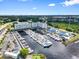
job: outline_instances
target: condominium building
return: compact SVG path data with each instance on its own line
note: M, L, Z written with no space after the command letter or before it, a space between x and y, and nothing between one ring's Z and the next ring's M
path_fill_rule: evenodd
M32 29L37 28L41 28L46 29L47 28L47 24L42 22L29 22L31 23L27 22L17 22L19 23L15 24L14 25L15 30L20 29L25 29L29 28Z

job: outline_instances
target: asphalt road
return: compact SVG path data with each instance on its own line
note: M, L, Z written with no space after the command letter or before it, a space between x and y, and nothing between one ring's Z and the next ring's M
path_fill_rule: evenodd
M74 44L72 44L66 47L61 43L60 42L57 42L52 39L49 37L49 39L53 44L50 48L44 48L36 42L29 36L25 32L19 32L23 38L24 37L25 39L28 42L29 45L34 50L34 53L41 53L46 55L47 59L79 59L79 48L77 48L79 46L79 44L77 44L78 46L73 47L74 46ZM76 51L76 50L78 50ZM72 47L73 47L73 48Z

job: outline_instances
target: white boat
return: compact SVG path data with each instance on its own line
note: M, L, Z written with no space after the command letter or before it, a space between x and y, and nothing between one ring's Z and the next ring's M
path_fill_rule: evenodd
M34 32L30 30L26 30L25 32L37 42L44 47L50 47L52 44L52 42L51 42L43 36L41 34L37 33Z

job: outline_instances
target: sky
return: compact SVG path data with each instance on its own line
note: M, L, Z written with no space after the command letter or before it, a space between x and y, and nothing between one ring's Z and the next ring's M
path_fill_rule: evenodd
M0 0L0 15L79 15L79 0Z

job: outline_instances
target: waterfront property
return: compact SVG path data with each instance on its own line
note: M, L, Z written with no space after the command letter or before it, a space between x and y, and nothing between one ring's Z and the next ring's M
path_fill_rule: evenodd
M37 53L41 53L46 55L49 59L52 57L46 54L50 54L53 55L52 49L53 51L53 49L56 50L53 48L58 47L55 49L59 49L61 47L57 46L60 45L61 46L62 44L63 48L65 44L66 45L70 43L74 42L74 40L78 40L79 39L79 35L76 33L71 32L64 30L62 30L58 28L50 27L48 29L48 25L46 23L38 22L29 22L31 23L27 22L19 22L15 24L14 25L14 31L12 31L10 32L11 36L8 37L10 37L9 40L7 38L8 43L6 44L5 45L2 49L2 52L4 52L4 56L7 57L13 58L16 59L18 56L21 48L27 48L29 52L29 54ZM36 59L36 58L40 59L41 58L37 55L36 57L35 54L33 58ZM22 32L21 31L25 33L26 34L22 35L18 32ZM61 51L55 51L55 53L59 52ZM16 44L16 40L17 42L19 44ZM58 45L57 44L58 42Z
M18 22L15 24L14 25L15 30L22 29L29 29L40 28L47 29L47 24L46 23L38 22Z
M79 34L78 33L70 32L65 30L52 27L51 26L48 30L48 33L50 33L46 35L49 35L51 37L57 40L58 41L62 41L65 45L69 45L67 44L72 43L78 40L79 40ZM56 39L56 38L57 38L58 39Z
M52 44L52 42L50 41L42 35L38 33L36 33L31 30L25 30L25 32L37 42L44 47L50 47Z
M23 48L28 48L29 52L30 53L34 52L33 51L29 46L25 40L26 39L22 38L20 34L16 31L15 30L14 35L15 37L19 43L22 49Z

